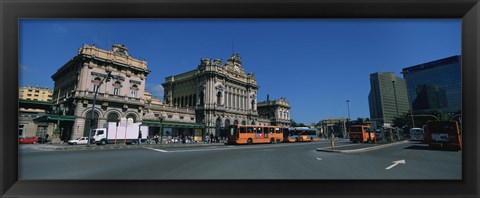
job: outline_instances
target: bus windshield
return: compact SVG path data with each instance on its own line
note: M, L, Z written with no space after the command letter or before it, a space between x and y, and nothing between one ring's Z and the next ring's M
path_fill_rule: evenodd
M362 127L350 127L350 132L362 132Z

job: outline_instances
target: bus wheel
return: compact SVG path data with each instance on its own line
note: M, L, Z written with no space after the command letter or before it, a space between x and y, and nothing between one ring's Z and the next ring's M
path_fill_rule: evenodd
M300 140L297 138L296 137L295 142L298 142Z
M275 142L276 141L272 138L270 141L270 144L274 144Z
M313 137L312 138L311 136L310 141L313 142Z
M248 145L251 145L252 143L252 139L248 139L247 142Z

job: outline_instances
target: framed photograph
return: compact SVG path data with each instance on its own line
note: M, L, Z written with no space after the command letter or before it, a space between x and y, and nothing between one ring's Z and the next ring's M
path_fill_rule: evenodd
M382 197L386 196L407 197L478 197L478 134L470 131L478 131L479 21L480 4L476 1L335 1L198 1L99 1L67 1L5 1L0 4L2 41L1 72L1 140L0 196L5 197L95 197L99 196L168 197L263 197L267 196L336 197Z

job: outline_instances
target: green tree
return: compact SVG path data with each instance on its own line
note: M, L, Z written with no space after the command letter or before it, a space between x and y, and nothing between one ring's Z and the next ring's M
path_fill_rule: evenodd
M302 123L298 123L293 120L292 118L290 121L290 126L293 127L306 127L306 125Z
M427 121L433 121L437 120L437 118L440 120L446 121L451 119L450 115L442 111L438 110L432 110L428 111L417 113L413 115L413 119L415 126L413 126L412 119L410 112L401 115L394 118L393 121L393 126L405 129L409 129L413 127L420 128L425 125Z

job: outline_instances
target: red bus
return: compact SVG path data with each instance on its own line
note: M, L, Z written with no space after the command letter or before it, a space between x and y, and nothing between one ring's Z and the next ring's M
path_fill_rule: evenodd
M366 125L351 125L349 129L349 133L350 141L355 142L353 143L360 142L364 143L369 142L376 142L376 138L375 131L373 130L371 130L370 126Z
M244 125L232 125L229 127L229 131L228 144L244 144L267 143L277 143L281 142L283 138L283 134L281 126L266 126Z
M428 121L425 127L424 136L424 142L428 144L433 148L449 148L454 149L461 150L462 146L461 137L461 133L459 129L458 122L454 121Z

